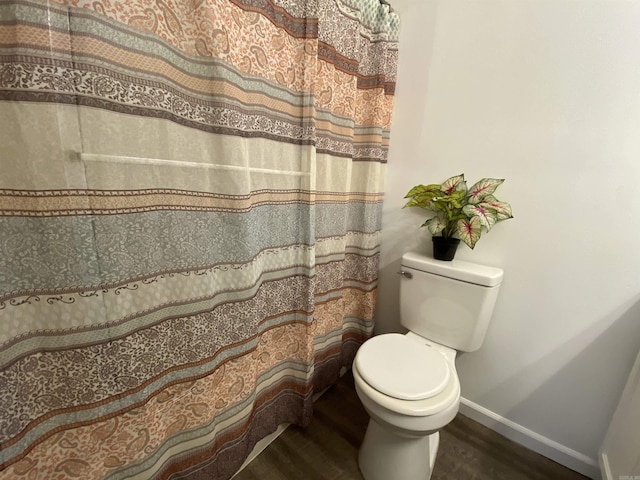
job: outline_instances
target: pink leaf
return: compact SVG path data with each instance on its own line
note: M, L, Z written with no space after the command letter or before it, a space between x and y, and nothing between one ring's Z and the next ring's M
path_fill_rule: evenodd
M444 182L441 187L442 191L447 195L449 195L453 192L457 190L466 190L466 184L464 178L464 174L451 177Z
M456 233L459 238L466 243L469 247L473 249L475 245L481 236L482 226L478 217L473 217L469 220L464 219L458 220L456 225L457 229Z
M469 203L472 204L476 204L483 200L486 197L493 194L499 185L503 183L505 179L484 178L472 186L469 191L468 195Z

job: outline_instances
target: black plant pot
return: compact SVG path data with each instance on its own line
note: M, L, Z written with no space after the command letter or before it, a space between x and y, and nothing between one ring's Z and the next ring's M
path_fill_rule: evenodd
M453 260L458 246L461 241L457 238L447 238L439 236L432 237L433 245L434 258L439 260L448 261Z

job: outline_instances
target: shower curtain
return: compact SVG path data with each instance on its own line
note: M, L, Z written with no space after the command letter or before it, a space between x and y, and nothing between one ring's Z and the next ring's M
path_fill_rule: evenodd
M0 479L230 478L258 440L285 421L303 425L311 419L313 394L336 382L341 367L349 365L359 345L371 335L375 303L382 195L396 71L398 18L388 5L375 0L0 0Z

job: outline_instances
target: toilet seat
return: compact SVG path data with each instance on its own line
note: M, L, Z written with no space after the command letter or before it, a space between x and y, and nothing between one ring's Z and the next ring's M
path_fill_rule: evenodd
M398 334L386 334L372 338L361 346L355 359L355 366L363 380L371 387L381 393L399 400L412 401L425 400L439 395L450 384L452 375L450 366L443 355L427 344L422 344L404 335Z

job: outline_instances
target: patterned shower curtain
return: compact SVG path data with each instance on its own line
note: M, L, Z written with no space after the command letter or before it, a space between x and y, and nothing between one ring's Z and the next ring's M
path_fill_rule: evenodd
M376 289L381 205L396 69L398 19L388 5L371 0L0 0L0 479L230 478L256 442L285 421L304 425L311 417L313 395L337 380L341 366L349 365L358 346L371 335Z

